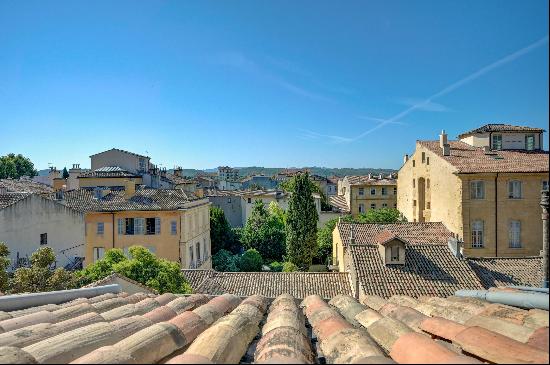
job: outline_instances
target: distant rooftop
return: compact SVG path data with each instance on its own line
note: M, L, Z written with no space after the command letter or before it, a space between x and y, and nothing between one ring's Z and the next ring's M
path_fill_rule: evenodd
M112 149L97 153L90 156L91 157L107 152L114 151L116 151L132 155L149 159L151 157L142 155L128 151L116 148L112 148Z
M457 137L460 138L473 134L479 134L493 132L533 132L538 133L545 132L544 129L525 126L512 125L508 124L498 123L492 124L487 124L480 127L461 134Z
M108 166L106 167L102 167L97 169L93 171L86 172L78 176L79 179L92 178L137 178L142 176L134 174L122 168L117 166Z

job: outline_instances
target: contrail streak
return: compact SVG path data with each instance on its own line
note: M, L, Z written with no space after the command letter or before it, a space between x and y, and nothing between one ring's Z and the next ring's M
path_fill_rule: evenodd
M513 61L518 58L530 52L548 42L549 38L548 35L539 40L521 49L498 60L486 66L456 82L451 84L419 103L415 104L392 117L383 121L383 122L353 138L349 138L341 137L343 141L348 141L350 142L358 140L375 131L389 124L395 123L415 110L422 107L436 99L450 93L455 90L476 79L498 67Z

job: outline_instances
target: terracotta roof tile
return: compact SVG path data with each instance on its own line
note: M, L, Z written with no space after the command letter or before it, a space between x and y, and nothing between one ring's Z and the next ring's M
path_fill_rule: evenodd
M362 175L354 176L347 176L343 178L348 181L350 185L397 185L397 180L395 179L395 175L388 176L384 176Z
M481 148L477 148L460 141L449 141L450 147L450 156L444 156L438 141L418 141L417 143L426 148L450 164L455 168L457 173L467 173L498 172L502 173L511 172L549 172L549 156L548 151L534 150L536 151L514 150L508 150L492 151L488 154Z
M467 261L470 267L475 271L484 287L487 288L513 285L526 286L533 286L538 287L542 282L543 276L542 261L542 257L526 257L524 258L469 258Z
M8 207L32 195L31 193L17 193L9 192L5 194L0 194L0 209L3 209Z
M413 362L438 363L523 362L548 363L548 327L527 327L529 316L548 316L548 311L526 310L460 297L439 298L431 297L414 298L399 296L391 298L392 302L363 300L379 309L370 309L349 295L338 295L328 302L317 295L307 296L298 307L297 297L285 293L272 300L256 294L242 300L231 294L211 297L201 294L181 296L168 293L161 295L128 295L120 293L88 298L80 298L67 303L28 308L22 311L2 312L10 319L18 319L19 323L31 316L37 320L45 311L50 313L32 325L9 330L0 334L0 363L197 363L378 363ZM486 318L510 324L514 333L503 331L501 322L484 322L485 328L455 322L451 320L423 315L412 308L427 303L442 308L475 311ZM530 331L530 336L517 341L518 331ZM101 303L118 304L115 308ZM510 319L523 322L513 324ZM0 326L8 324L5 319Z
M341 195L332 195L334 196L329 196L329 202L333 209L334 210L344 213L349 213L350 209L347 203L345 196Z
M18 179L0 179L0 188L2 187L6 188L8 192L24 192L29 193L46 194L51 193L55 190L50 186L37 182L27 178L22 178Z

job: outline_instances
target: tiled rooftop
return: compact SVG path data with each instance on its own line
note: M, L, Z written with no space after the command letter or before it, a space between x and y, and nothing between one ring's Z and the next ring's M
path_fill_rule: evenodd
M112 149L97 153L90 156L91 157L107 152L114 151L116 151L128 154L139 157L143 157L148 159L149 157L124 150L116 148L112 148Z
M347 202L345 196L341 195L332 195L334 196L329 196L329 200L330 204L334 209L335 210L344 213L348 213L350 212L350 208L348 207Z
M380 255L378 245L349 245L350 254L358 280L366 294L379 296L387 298L393 295L405 295L417 298L424 295L437 296L448 296L460 289L484 289L475 273L468 265L465 260L460 259L453 255L446 244L423 243L425 244L405 244L405 265L385 265Z
M549 156L548 151L534 150L536 151L514 150L508 150L492 151L488 154L481 148L477 148L460 141L449 141L450 147L450 156L443 156L443 152L438 141L417 141L420 145L425 147L446 161L454 167L458 173L502 172L549 172Z
M145 188L136 190L135 194L128 199L124 198L124 191L112 191L103 197L98 198L92 190L80 189L65 192L62 204L79 211L107 211L140 210L144 211L155 210L175 210L183 208L190 202L201 199L191 193L178 189L154 189Z
M247 296L258 294L270 298L274 298L284 293L288 293L301 300L311 294L317 294L324 298L331 298L340 294L352 295L349 274L336 272L292 272L288 273L278 272L220 272L204 270L182 270L195 292L212 295L218 295L226 293L242 296Z
M102 167L95 170L84 173L78 176L79 179L90 178L137 178L141 176L129 172L117 166L109 166L107 167Z
M459 138L473 134L477 134L493 132L538 132L536 133L544 132L544 129L524 126L520 126L500 123L494 123L492 124L487 124L480 127L461 134Z
M176 175L167 173L166 176L162 177L164 179L176 185L185 184L196 184L197 182L196 180L192 179L185 178L181 176Z
M543 273L541 257L507 258L502 258L469 258L467 261L470 266L476 272L485 288L493 287L514 285L527 286L539 286L542 281Z
M15 193L9 192L5 194L0 194L0 209L3 209L16 203L26 198L32 194L30 193Z
M389 176L367 175L362 175L358 176L347 176L343 179L347 179L350 185L397 185L397 181L394 175Z
M440 222L407 222L387 224L374 224L364 223L364 224L340 222L338 228L344 245L346 246L349 242L350 234L352 227L354 231L355 244L373 244L377 243L376 236L383 231L387 230L411 244L420 243L428 243L447 244L448 239L452 237L452 233Z
M0 187L6 188L8 192L24 192L42 194L47 194L53 192L54 190L53 188L47 185L24 178L19 179L0 179Z
M314 294L300 301L287 294L272 300L256 295L242 298L229 294L213 297L200 294L177 296L172 294L152 295L119 293L79 299L63 304L52 304L11 312L0 312L0 359L0 363L164 363L171 364L194 363L304 363L473 363L548 363L548 311L536 309L526 310L474 299L455 297L443 298L423 297L418 299L396 296L387 300L374 296L364 297L361 303L349 296L339 295L327 302Z

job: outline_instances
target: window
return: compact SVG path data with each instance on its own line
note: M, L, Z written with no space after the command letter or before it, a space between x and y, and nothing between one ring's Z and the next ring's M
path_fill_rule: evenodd
M512 248L521 248L521 225L520 221L518 221L514 220L510 222L509 231L509 247Z
M104 247L94 247L93 250L93 256L94 262L95 262L102 259L104 257L104 253L105 251Z
M387 208L388 204L387 203L383 203L382 206L383 208Z
M231 198L228 198L227 201L228 204L232 203L231 202Z
M394 203L393 206L395 208L397 208L397 203Z
M247 201L249 205L251 202L251 198L248 198Z
M118 231L118 235L123 235L125 230L124 221L124 219L120 218L118 218L117 221Z
M375 188L371 188L370 193L372 195L376 195L376 189Z
M364 194L364 188L359 188L358 191L358 195L363 196Z
M376 204L374 203L373 202L370 206L371 209L376 209Z
M421 157L422 163L425 163L426 159L426 157L425 152L422 152Z
M145 166L145 159L143 158L139 158L139 170L141 171L145 171L146 167Z
M412 182L413 189L414 188L416 187L415 179L413 179Z
M470 184L470 191L471 199L484 199L484 181L471 181Z
M194 256L193 247L191 246L189 246L189 258L190 268L193 268L194 264Z
M544 191L548 191L549 189L549 185L548 181L542 181L542 190Z
M387 188L386 187L382 187L381 190L381 194L384 195L388 195L387 190Z
M148 235L156 234L160 234L160 218L145 218L145 234L150 234Z
M197 242L196 245L196 255L197 261L200 261L201 259L200 242Z
M491 149L494 150L501 150L502 148L502 135L498 134L494 135L492 135L492 142Z
M429 165L430 164L430 160L428 156L426 159L426 164Z
M415 167L415 160L411 161L413 162L413 167Z
M484 245L484 222L480 220L477 220L472 222L472 248L482 248Z
M426 182L426 186L429 190L430 186L430 179L427 179Z
M104 233L104 223L102 222L98 222L97 225L97 235L103 235Z
M41 234L40 235L40 245L47 245L47 233L43 233Z
M393 190L393 194L396 195L397 195L397 187L394 187Z
M177 221L171 221L171 233L172 235L176 235L177 233Z
M521 181L520 181L514 180L516 181L509 181L508 187L509 197L511 199L521 199L522 197L522 186Z
M360 203L358 207L359 213L364 213L365 211L365 207L363 203Z
M128 235L133 235L134 233L134 219L132 218L125 218L125 234Z
M134 234L137 235L141 235L145 234L145 228L146 222L144 218L135 218L134 221Z
M431 203L430 202L426 202L426 209L429 209L427 210L431 209Z
M416 207L416 200L413 200L413 206Z
M391 249L391 262L399 261L399 246L392 246Z
M208 248L206 243L206 239L203 239L203 259L206 259L208 256Z
M535 148L535 139L534 135L526 135L525 138L525 146L526 150L534 150Z

